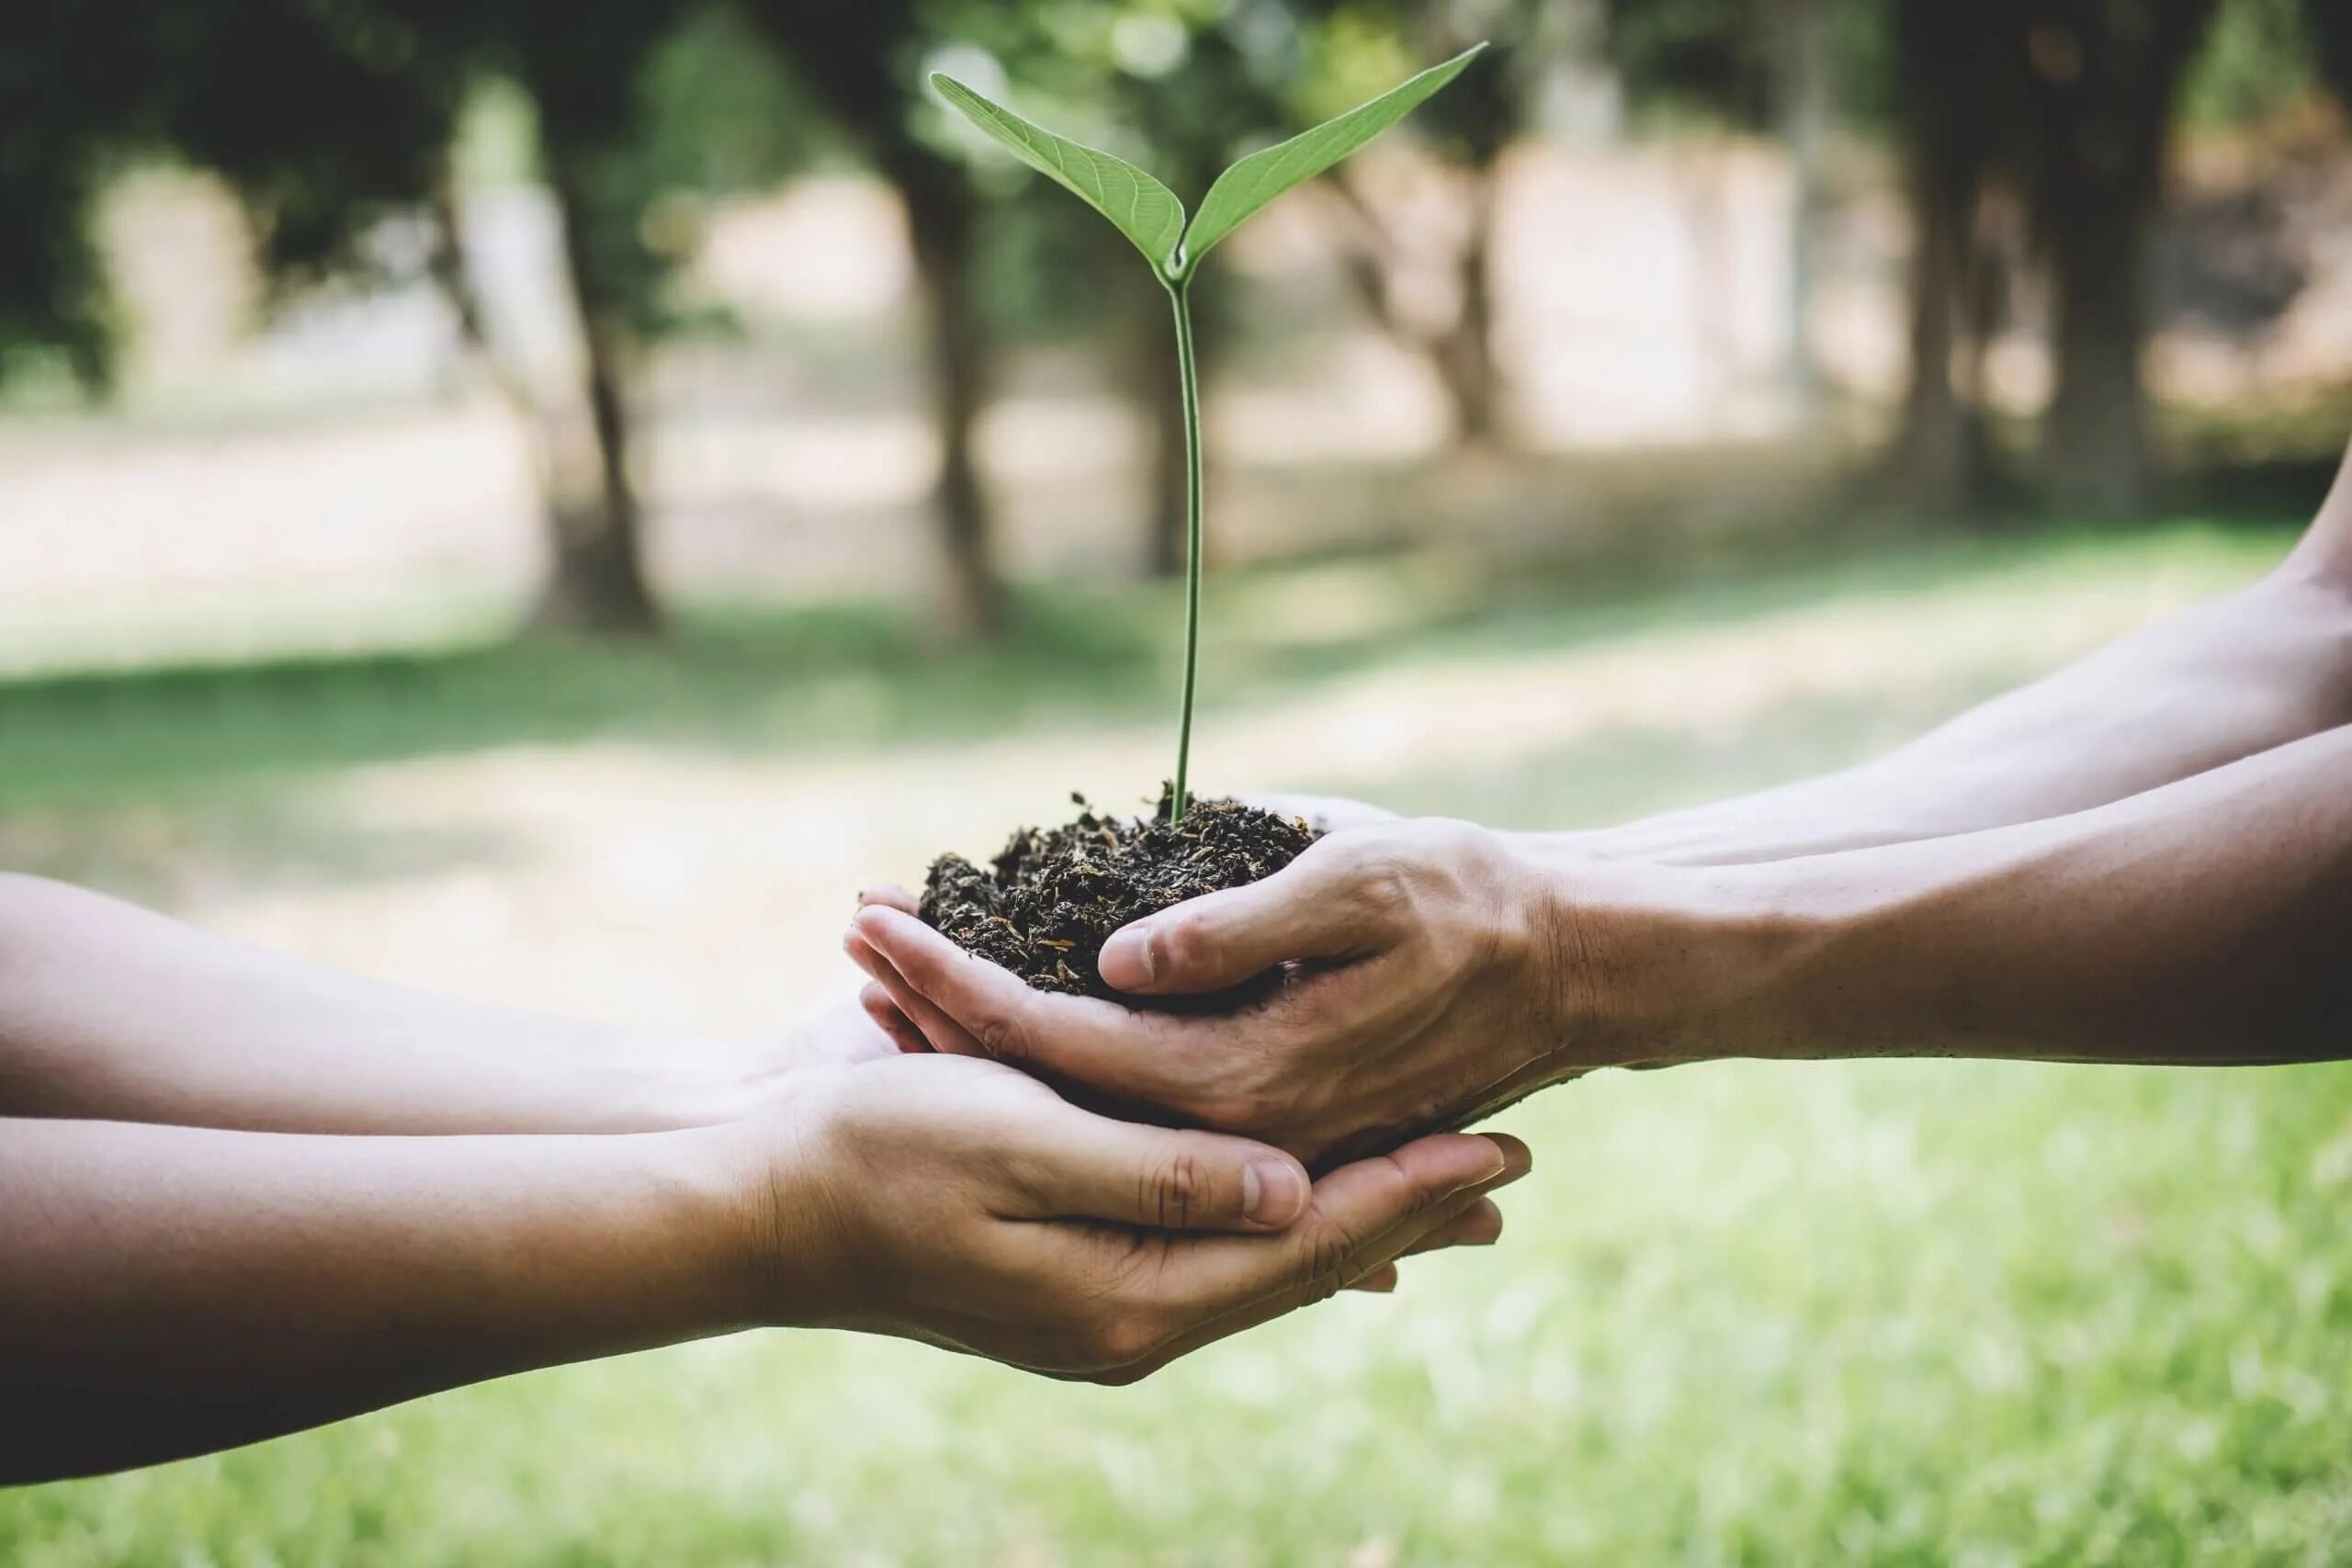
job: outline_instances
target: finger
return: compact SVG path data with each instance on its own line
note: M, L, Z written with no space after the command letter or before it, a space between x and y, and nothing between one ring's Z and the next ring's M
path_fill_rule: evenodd
M1157 1287L1202 1315L1212 1316L1277 1296L1298 1303L1325 1296L1374 1269L1475 1202L1479 1194L1522 1176L1530 1164L1525 1145L1504 1134L1436 1134L1332 1172L1316 1184L1306 1213L1277 1238L1201 1238L1189 1250L1173 1254Z
M890 997L888 991L878 982L870 982L860 991L859 1003L868 1019L883 1031L901 1054L931 1054L933 1047Z
M953 1055L983 1055L988 1054L972 1035L909 981L888 955L877 950L854 926L844 941L844 952L888 993L889 998L923 1036L933 1051Z
M1385 905L1366 887L1366 863L1343 836L1321 840L1283 870L1261 881L1187 900L1115 931L1102 948L1097 968L1107 986L1133 994L1198 994L1237 987L1288 961L1351 957L1371 950L1387 930Z
M1371 1293L1391 1293L1396 1290L1399 1280L1399 1270L1395 1263L1391 1262L1381 1266L1349 1285L1344 1289Z
M1159 1128L1114 1120L1073 1108L1057 1122L1051 1141L1022 1150L1009 1165L1027 1206L1021 1217L1040 1220L1083 1218L1164 1231L1214 1230L1279 1231L1298 1220L1311 1201L1311 1184L1306 1169L1292 1156L1252 1140L1215 1133Z
M1504 1162L1498 1173L1451 1194L1424 1211L1385 1226L1331 1266L1331 1276L1350 1281L1350 1286L1330 1286L1332 1279L1291 1279L1271 1293L1183 1331L1148 1356L1102 1379L1104 1382L1133 1382L1206 1345L1269 1322L1363 1280L1379 1294L1384 1282L1395 1289L1395 1259L1426 1248L1432 1236L1440 1236L1487 1201L1484 1194L1520 1179L1530 1168L1525 1144L1506 1135L1493 1135ZM1339 1179L1335 1169L1324 1183Z
M1157 1105L1185 1108L1197 1097L1201 1040L1196 1033L1179 1043L1180 1021L1096 998L1041 994L999 965L973 957L921 921L892 908L870 907L859 912L852 931L890 971L875 976L890 986L893 974L927 1010L909 1013L940 1048L981 1055ZM967 1044L946 1045L932 1026L933 1013L952 1024ZM1181 1021L1200 1028L1208 1021Z
M1134 1382L1193 1350L1320 1300L1378 1271L1485 1201L1483 1194L1519 1179L1532 1166L1525 1145L1508 1135L1441 1134L1332 1173L1317 1185L1309 1214L1278 1238L1196 1238L1189 1253L1193 1259L1249 1258L1257 1265L1254 1278L1234 1282L1238 1302L1188 1311L1176 1331L1144 1356L1095 1378L1107 1383ZM1177 1289L1185 1255L1173 1253L1158 1283ZM1488 1173L1450 1189L1431 1202L1428 1195L1473 1172ZM1345 1246L1329 1252L1332 1235L1346 1236ZM1168 1303L1158 1302L1142 1310L1166 1312Z
M1114 1383L1132 1382L1203 1347L1273 1320L1350 1287L1317 1280L1291 1281L1272 1293L1184 1330L1135 1363L1096 1376L1095 1381ZM1410 1251L1427 1234L1444 1227L1483 1200L1476 1189L1450 1195L1426 1213L1396 1224L1336 1266L1334 1275L1344 1276L1353 1270L1359 1280L1380 1280L1383 1269L1393 1268L1396 1258ZM1496 1181L1516 1179L1509 1173Z
M1482 1198L1447 1224L1427 1235L1407 1250L1407 1257L1454 1247L1492 1246L1500 1238L1504 1226L1504 1213L1491 1199Z
M881 885L861 890L857 897L859 907L886 907L899 909L911 916L920 916L920 900L918 896L905 888L895 885Z

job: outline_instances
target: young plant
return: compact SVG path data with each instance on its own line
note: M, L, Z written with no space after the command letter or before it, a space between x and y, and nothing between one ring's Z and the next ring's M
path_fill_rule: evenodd
M1181 199L1153 176L1120 159L1045 130L944 74L933 73L930 83L948 103L1021 161L1073 192L1114 225L1145 256L1171 299L1183 412L1187 528L1186 632L1179 748L1170 810L1170 826L1182 823L1188 807L1189 752L1197 681L1203 551L1203 469L1199 390L1188 289L1208 252L1259 209L1358 151L1450 82L1487 46L1481 43L1328 122L1236 162L1215 180L1196 213L1188 215Z

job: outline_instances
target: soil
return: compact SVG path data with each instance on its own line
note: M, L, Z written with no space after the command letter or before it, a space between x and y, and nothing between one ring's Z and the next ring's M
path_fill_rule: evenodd
M1291 863L1317 837L1308 825L1228 799L1193 798L1181 829L1169 826L1172 793L1165 791L1149 818L1114 818L1095 813L1082 796L1072 795L1080 814L1066 827L1016 831L988 870L952 853L941 856L930 869L920 908L921 918L970 953L999 964L1040 990L1126 1000L1101 981L1096 961L1109 935L1136 919L1192 897L1263 879Z

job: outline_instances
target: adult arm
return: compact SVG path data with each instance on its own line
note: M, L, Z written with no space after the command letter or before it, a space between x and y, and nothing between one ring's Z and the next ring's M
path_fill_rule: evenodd
M1962 715L1911 744L1859 767L1731 801L1669 813L1597 832L1561 835L1557 841L1598 856L1689 864L1745 863L1969 832L2063 815L2109 803L2352 721L2352 456L2312 527L2286 562L2257 583L2124 637L2074 665Z
M1525 1170L1525 1150L1505 1139L1436 1137L1309 1183L1294 1161L1241 1138L1125 1125L1073 1108L1034 1081L991 1064L921 1056L813 1073L789 1112L726 1127L619 1136L329 1137L70 1121L0 1121L0 1483L94 1472L251 1441L456 1385L526 1370L757 1325L837 1326L911 1337L1063 1376L1126 1382L1193 1348L1359 1281L1380 1285L1386 1264L1406 1250L1492 1237L1499 1220L1482 1193Z
M0 1116L107 1119L255 1131L379 1134L626 1132L703 1124L752 1113L784 1095L791 1068L813 1059L879 1048L861 1020L824 1016L781 1040L738 1042L631 1032L440 998L329 971L204 932L109 897L36 877L0 874Z
M1707 998L1661 1034L1676 1057L1943 1055L2165 1065L2243 1065L2352 1057L2352 726L2346 726L2095 810L1985 833L1705 874L1693 899L1700 929L1713 930L1717 979L1703 991L1687 960L1623 960L1690 996ZM1573 901L1574 871L1561 884Z
M1142 1012L1091 998L1039 995L887 905L862 909L855 932L880 989L939 1049L1003 1056L1326 1161L1427 1126L1456 1125L1497 1104L1599 1066L1652 1066L1731 1055L1971 1055L2123 1062L2251 1063L2352 1056L2352 726L2345 726L2110 805L2018 827L1747 866L1691 868L1601 861L1457 823L1408 820L1335 832L1271 879L1187 902L1125 929L1102 952L1104 978L1132 993L1208 993L1294 963L1274 996L1233 1013Z

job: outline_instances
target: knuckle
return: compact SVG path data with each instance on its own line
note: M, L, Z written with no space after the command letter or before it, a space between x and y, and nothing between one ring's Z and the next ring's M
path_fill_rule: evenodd
M1160 1336L1148 1315L1136 1310L1114 1314L1097 1322L1091 1339L1092 1359L1101 1370L1115 1372L1147 1359L1159 1347Z
M1181 908L1162 918L1157 935L1161 958L1170 973L1177 976L1193 976L1215 968L1220 945L1214 926L1198 912Z
M1155 1222L1160 1229L1185 1229L1209 1195L1210 1177L1203 1160L1191 1149L1179 1150L1145 1173L1146 1190L1138 1212L1156 1216Z
M1025 1017L1014 1007L992 1006L972 1021L971 1032L976 1042L986 1055L996 1060L1017 1063L1029 1061L1033 1054L1032 1032Z
M1196 1098L1185 1109L1204 1126L1239 1133L1264 1124L1270 1109L1260 1090L1228 1086Z
M1294 1288L1306 1303L1326 1300L1338 1293L1349 1281L1349 1266L1356 1249L1351 1238L1340 1229L1327 1228L1312 1237L1301 1254Z
M1358 852L1345 895L1359 914L1380 919L1396 918L1409 910L1414 901L1415 868L1400 845L1383 843L1366 846Z

